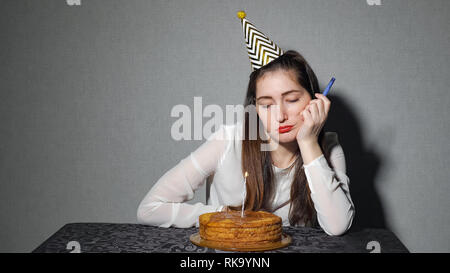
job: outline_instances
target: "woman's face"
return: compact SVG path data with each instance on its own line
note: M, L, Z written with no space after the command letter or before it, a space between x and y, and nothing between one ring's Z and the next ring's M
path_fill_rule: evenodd
M303 123L303 119L301 113L311 100L311 96L296 80L294 72L280 69L272 72L267 72L256 82L256 108L258 115L271 139L275 140L279 143L288 143L296 140L296 136L299 129ZM284 125L288 127L283 128Z

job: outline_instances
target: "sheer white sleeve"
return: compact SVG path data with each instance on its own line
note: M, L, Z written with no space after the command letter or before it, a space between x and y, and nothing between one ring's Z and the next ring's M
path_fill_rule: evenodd
M323 230L329 235L341 235L347 231L350 227L354 218L355 210L349 191L349 178L346 174L345 156L342 148L339 144L331 148L330 159L333 169L328 164L323 154L308 164L304 166L305 173L311 192L311 196L317 213L318 221Z
M216 206L206 205L202 203L188 204L183 202L190 200L194 197L194 191L202 186L208 176L212 174L219 165L225 154L231 139L228 134L225 126L221 126L218 130L207 139L207 141L162 176L155 184L140 203L137 212L138 223L163 227L185 227L198 226L198 216L204 213L217 211L221 210L223 206Z

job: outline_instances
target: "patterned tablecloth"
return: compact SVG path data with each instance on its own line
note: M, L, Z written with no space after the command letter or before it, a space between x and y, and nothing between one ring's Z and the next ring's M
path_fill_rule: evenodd
M201 253L208 252L226 252L197 246L190 242L189 236L198 232L198 228L162 228L136 224L87 223L72 223L64 226L34 250L35 253L50 252L72 252L76 251L85 252L193 252ZM283 227L284 232L292 237L292 243L287 247L267 252L369 252L377 251L386 252L409 252L406 248L392 232L384 229L363 229L349 232L341 236L329 236L320 229L295 227Z

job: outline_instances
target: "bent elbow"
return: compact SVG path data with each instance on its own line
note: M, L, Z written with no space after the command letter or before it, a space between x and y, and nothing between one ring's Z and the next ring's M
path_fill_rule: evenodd
M351 226L353 221L354 215L354 210L351 210L349 215L341 220L340 221L336 221L331 224L330 224L325 227L322 226L323 229L328 235L333 236L340 236L347 232Z
M141 206L139 206L137 212L137 222L140 224L148 224L149 215L148 214L148 209L145 209Z
M333 225L329 227L328 226L325 230L324 228L325 233L326 233L330 236L340 236L344 234L348 229L346 226L342 225Z
M140 224L151 225L155 225L157 224L155 219L154 218L154 212L155 208L152 206L145 205L147 206L145 206L141 204L138 208L137 211L137 222Z
M137 222L140 224L163 227L168 227L171 225L170 216L165 211L161 211L160 208L163 203L161 202L151 202L149 203L143 203L138 207L137 214Z

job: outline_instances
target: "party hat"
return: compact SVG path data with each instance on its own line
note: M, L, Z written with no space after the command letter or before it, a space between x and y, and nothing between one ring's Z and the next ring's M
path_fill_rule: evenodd
M238 11L237 15L241 22L248 54L251 64L253 70L259 69L261 67L269 63L280 56L284 53L282 49L261 32L251 23L245 18L246 15L244 11Z

